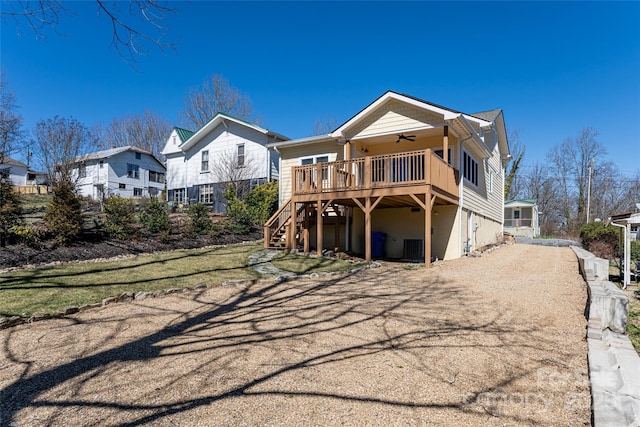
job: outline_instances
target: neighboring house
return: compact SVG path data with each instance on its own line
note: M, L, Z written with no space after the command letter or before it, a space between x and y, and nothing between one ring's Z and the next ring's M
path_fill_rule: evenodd
M352 251L363 254L368 261L374 256L424 260L428 266L433 258L446 259L456 258L501 240L503 231L504 165L509 153L502 110L466 114L389 90L330 134L270 144L281 155L280 209L265 225L265 247L296 247L300 241L306 253L313 245L320 254L324 248Z
M267 144L285 141L286 137L258 126L219 112L215 117L199 130L195 132L180 128L174 128L165 144L162 154L166 156L168 201L178 204L202 202L218 212L225 212L224 193L230 182L249 188L279 178L279 156L275 151L267 148Z
M632 271L635 271L636 281L638 280L638 275L640 272L640 268L636 265L635 270L632 270L631 254L631 241L638 239L638 227L640 227L640 212L631 213L627 213L612 215L610 219L612 224L620 228L623 236L623 262L622 260L623 268L623 284L625 288L630 282ZM633 231L635 228L635 234Z
M133 146L125 146L78 156L74 160L74 166L71 173L76 181L77 194L99 200L114 195L118 195L122 197L156 197L160 195L165 186L165 167L152 153Z
M24 186L28 185L28 177L29 167L25 164L9 157L5 156L2 163L0 163L0 170L8 170L9 178L13 186Z
M509 233L514 236L519 237L539 237L540 233L539 222L539 210L535 199L526 199L524 200L513 200L505 201L504 210L504 231Z

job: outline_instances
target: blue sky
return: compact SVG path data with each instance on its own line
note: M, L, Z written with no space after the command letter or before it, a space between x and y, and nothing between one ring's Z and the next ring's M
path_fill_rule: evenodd
M223 74L233 86L250 96L263 126L292 138L311 136L315 120L330 115L342 123L389 89L468 113L503 108L508 129L519 129L521 142L527 145L526 164L544 160L549 149L589 125L600 132L599 140L624 176L632 176L640 170L640 2L318 2L174 2L178 14L167 19L168 39L177 41L176 52L150 49L148 56L140 57L137 71L123 61L110 45L111 35L107 22L97 16L93 1L68 3L77 16L63 18L58 29L65 37L47 30L47 40L38 40L26 26L17 27L10 21L2 22L0 60L29 129L39 120L57 115L74 117L89 125L151 109L177 125L187 92L212 74Z

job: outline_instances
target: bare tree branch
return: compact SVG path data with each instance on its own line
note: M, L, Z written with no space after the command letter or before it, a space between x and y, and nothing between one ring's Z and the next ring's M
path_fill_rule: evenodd
M99 147L105 149L113 147L130 146L134 146L153 153L159 159L161 159L161 152L167 136L171 131L172 127L170 123L164 118L149 110L144 110L141 115L123 116L120 119L114 118L107 127L101 130L100 137Z
M212 165L212 171L218 182L225 183L233 186L239 199L243 199L246 194L250 191L250 179L255 176L258 169L258 165L253 157L247 155L242 159L239 158L237 151L232 150L228 150L216 156Z
M147 45L153 45L162 50L175 48L174 41L167 42L163 41L169 29L161 23L168 16L176 13L176 9L169 7L167 1L147 0L129 0L129 8L123 11L120 6L121 2L113 0L94 0L99 14L107 17L111 27L112 37L111 44L123 60L133 66L137 63L137 57L147 54ZM58 26L63 15L73 16L71 9L63 0L44 0L34 1L22 0L16 1L2 0L2 9L0 15L3 20L13 19L19 32L21 24L25 23L34 33L37 38L46 38L45 31L50 29L59 35Z
M222 76L217 74L213 74L198 87L191 90L185 98L185 109L182 114L185 126L199 129L207 123L219 112L224 113L243 120L256 122L257 118L254 115L252 104L249 96L243 94L237 89L229 85L229 81Z
M23 123L23 117L16 112L18 107L16 103L16 98L13 92L8 88L8 84L4 72L0 69L0 164L4 163L4 158L17 148L17 144L24 136L24 132L22 127Z
M327 115L324 119L317 118L315 122L313 131L314 135L322 135L330 133L338 127L337 121L336 117L332 116L331 117Z
M93 144L92 136L86 127L73 117L68 119L56 116L52 119L42 120L36 124L35 135L39 150L39 157L48 175L49 182L54 183L63 181L74 182L72 171L74 164L73 160L82 153L92 148Z

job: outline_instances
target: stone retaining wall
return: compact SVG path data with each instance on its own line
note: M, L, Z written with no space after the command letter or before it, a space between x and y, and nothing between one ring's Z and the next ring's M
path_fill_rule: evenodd
M626 327L628 311L628 298L616 285L608 281L608 262L595 256L584 249L572 246L578 258L581 272L588 284L588 293L587 312L588 322L587 333L589 369L592 393L592 411L593 425L597 427L640 426L640 359L626 334Z

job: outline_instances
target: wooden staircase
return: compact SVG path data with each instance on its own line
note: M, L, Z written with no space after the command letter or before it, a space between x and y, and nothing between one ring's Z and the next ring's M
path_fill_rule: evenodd
M293 249L292 241L294 232L298 242L301 237L304 229L317 222L317 205L309 203L300 205L296 212L296 221L295 228L292 229L292 217L291 213L293 204L290 198L267 222L264 226L264 249L284 249L288 250ZM323 214L323 218L332 218L344 220L345 212L345 207L332 204L326 208Z

